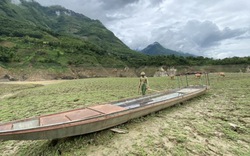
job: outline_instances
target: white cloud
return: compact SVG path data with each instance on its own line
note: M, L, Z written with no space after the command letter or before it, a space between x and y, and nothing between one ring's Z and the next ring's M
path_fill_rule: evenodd
M141 49L154 42L157 41L167 48L215 58L239 56L250 56L249 38L250 30L250 1L244 0L212 0L208 1L192 0L113 0L36 0L43 5L53 5L57 4L85 15L93 19L98 19L119 38L132 49Z
M11 0L11 3L17 4L17 5L21 3L20 0Z

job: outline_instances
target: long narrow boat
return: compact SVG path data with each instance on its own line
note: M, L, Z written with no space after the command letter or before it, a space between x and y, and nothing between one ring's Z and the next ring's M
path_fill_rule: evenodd
M98 131L112 127L126 122L132 119L146 115L163 109L173 105L190 99L205 93L208 87L205 86L191 86L183 88L177 89L165 92L162 92L146 96L139 97L134 99L130 99L113 102L105 104L67 111L49 115L42 116L21 120L0 124L0 140L32 140L51 139L55 139L79 135L85 134Z

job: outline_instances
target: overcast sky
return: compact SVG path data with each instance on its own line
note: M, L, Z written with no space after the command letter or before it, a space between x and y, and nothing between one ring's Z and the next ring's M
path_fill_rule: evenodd
M142 49L156 41L163 45L166 48L190 53L203 56L217 58L221 58L237 56L250 56L250 0L35 0L42 5L60 5L66 8L85 15L93 19L98 19L121 40L132 49Z

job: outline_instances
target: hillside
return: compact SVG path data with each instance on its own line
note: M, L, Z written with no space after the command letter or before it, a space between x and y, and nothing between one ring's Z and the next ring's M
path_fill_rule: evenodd
M155 43L149 45L145 48L142 50L140 51L144 54L156 56L157 55L169 55L182 56L186 57L191 56L191 57L196 55L191 55L193 54L179 52L172 50L164 48L160 43L156 42L153 42Z
M85 16L59 6L43 7L38 2L21 0L21 4L15 5L9 0L1 0L0 3L0 33L1 37L0 42L0 65L7 67L25 67L29 66L36 67L45 67L43 66L68 68L70 66L89 66L93 67L97 66L108 67L119 67L134 66L135 59L141 60L145 59L145 56L141 54L131 50L115 36L112 32L105 28L101 22L97 20L93 20Z

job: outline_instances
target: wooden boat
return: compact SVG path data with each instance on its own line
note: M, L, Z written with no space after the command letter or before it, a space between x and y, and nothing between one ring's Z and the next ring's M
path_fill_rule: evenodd
M0 124L0 140L30 140L51 139L55 139L79 135L85 134L98 131L112 127L126 122L129 120L149 114L163 109L178 103L182 102L200 95L205 93L208 88L205 86L190 86L183 88L177 89L170 91L157 93L155 94L144 96L133 99L128 99L109 103L105 104L67 111L49 115L42 116L21 120Z

